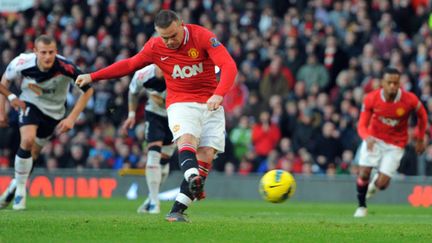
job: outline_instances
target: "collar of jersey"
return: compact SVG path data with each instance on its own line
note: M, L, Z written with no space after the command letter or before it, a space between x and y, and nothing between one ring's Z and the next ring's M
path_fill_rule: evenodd
M393 102L394 103L398 102L399 101L400 101L401 96L402 92L401 89L398 89L398 92ZM382 88L380 94L382 100L385 102L386 102L386 100L384 95L384 91Z
M185 26L183 26L184 30L185 36L184 35L183 45L187 45L186 44L189 40L189 36L190 36L188 28Z

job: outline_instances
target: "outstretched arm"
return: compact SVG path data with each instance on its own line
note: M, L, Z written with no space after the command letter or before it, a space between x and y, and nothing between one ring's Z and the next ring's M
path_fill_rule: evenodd
M87 104L87 103L93 94L94 93L94 89L92 88L88 88L79 98L77 102L68 116L59 123L57 127L57 131L60 133L66 132L73 128L76 121L79 115L85 108Z
M129 74L143 67L152 63L152 58L151 58L149 42L147 42L143 49L133 57L122 60L112 64L104 68L92 73L88 74L79 75L75 82L79 87L83 87L85 85L95 81L106 79L110 79L119 78Z

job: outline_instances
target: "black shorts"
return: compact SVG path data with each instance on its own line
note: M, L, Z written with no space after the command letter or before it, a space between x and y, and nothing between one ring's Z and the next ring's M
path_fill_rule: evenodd
M146 139L148 143L158 141L163 141L163 145L167 145L172 144L173 137L168 124L168 118L156 114L152 112L145 111L145 115L146 123L145 121L146 129Z
M44 114L34 105L30 103L26 102L26 108L25 112L20 112L19 117L19 127L21 127L27 125L37 125L38 127L36 137L41 138L46 138L50 137L53 133L55 128L60 121L52 118Z

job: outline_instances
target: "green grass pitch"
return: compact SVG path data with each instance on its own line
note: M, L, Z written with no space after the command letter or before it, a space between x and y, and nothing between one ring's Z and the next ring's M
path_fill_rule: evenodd
M161 215L138 215L135 210L141 202L117 198L113 199L54 199L30 198L27 202L28 209L19 213L8 208L0 211L0 242L195 242L432 242L432 208L414 208L407 205L369 205L369 217L355 220L352 215L356 207L355 203L349 204L332 204L288 202L280 204L273 204L261 201L206 200L195 203L188 211L191 223L170 223L164 221L164 216L173 202L163 202Z

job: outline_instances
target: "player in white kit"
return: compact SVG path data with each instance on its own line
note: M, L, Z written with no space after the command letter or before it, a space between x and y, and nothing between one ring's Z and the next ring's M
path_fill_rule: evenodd
M123 125L123 130L131 128L135 125L135 114L138 104L138 100L140 91L145 90L148 100L145 107L145 119L147 148L148 150L146 168L146 179L149 192L149 196L137 210L138 213L146 213L155 214L160 213L160 205L158 196L161 183L166 179L169 173L169 160L172 156L175 150L175 145L173 142L173 137L168 125L167 111L165 107L166 91L166 86L162 71L156 65L152 64L141 69L135 73L129 86L129 102L128 106L129 113L128 118Z
M34 53L24 53L15 58L8 66L2 77L0 87L0 122L1 126L7 126L6 96L13 108L19 112L19 122L21 142L15 158L15 177L0 198L0 209L7 207L14 197L13 210L22 210L26 208L26 183L33 166L33 161L38 157L43 146L48 142L56 129L58 133L65 132L73 128L75 122L94 92L90 85L81 88L84 92L79 98L69 115L65 119L66 109L66 99L70 85L81 72L74 64L57 54L57 46L55 40L51 37L44 34L35 39ZM21 93L18 97L7 89L13 80L21 80Z

